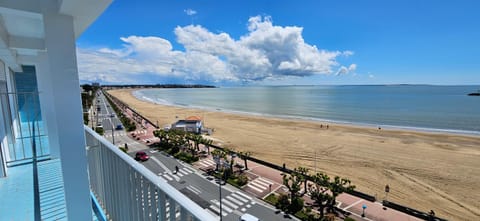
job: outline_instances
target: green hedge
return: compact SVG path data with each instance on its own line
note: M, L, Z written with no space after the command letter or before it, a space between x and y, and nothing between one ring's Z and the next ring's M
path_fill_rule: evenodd
M95 130L98 134L103 135L104 135L104 129L101 127L96 127Z
M192 163L198 161L199 158L197 156L193 156L192 154L184 152L180 151L182 152L179 152L175 154L174 153L174 157L188 163Z

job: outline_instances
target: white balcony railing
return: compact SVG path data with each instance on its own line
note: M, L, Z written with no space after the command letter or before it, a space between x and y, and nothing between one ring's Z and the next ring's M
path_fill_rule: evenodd
M144 220L180 220L184 221L189 220L216 220L217 218L209 213L170 185L166 181L149 170L89 128L85 127L89 169L90 187L107 216L109 220L121 221Z

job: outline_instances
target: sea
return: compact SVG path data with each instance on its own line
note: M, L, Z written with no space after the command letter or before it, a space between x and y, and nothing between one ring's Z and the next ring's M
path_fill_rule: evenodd
M480 96L467 96L467 94L479 90L480 86L443 86L421 85L356 85L354 86L255 86L208 88L154 89L142 89L134 92L134 96L142 100L160 104L225 112L298 119L375 127L407 129L423 131L457 133L463 134L480 135Z

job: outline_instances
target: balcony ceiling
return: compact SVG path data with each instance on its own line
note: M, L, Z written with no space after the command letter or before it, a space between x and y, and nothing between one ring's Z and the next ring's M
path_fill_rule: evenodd
M46 50L44 42L45 34L44 27L43 12L46 11L72 16L74 25L74 31L75 37L79 37L83 32L106 8L110 4L112 0L51 0L49 5L41 5L40 1L34 0L2 0L0 3L0 58L16 71L20 71L21 56L34 56L37 52Z

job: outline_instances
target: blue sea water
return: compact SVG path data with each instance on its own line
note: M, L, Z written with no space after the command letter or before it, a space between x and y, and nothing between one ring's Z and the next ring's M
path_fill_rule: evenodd
M133 92L137 98L161 104L228 112L239 112L252 114L305 119L387 127L394 127L433 131L474 134L480 135L480 97L468 96L466 94L479 90L480 86L440 86L418 85L376 85L374 86L273 86L251 87L217 88L161 89L144 89Z

